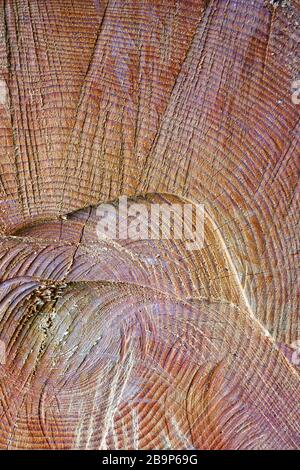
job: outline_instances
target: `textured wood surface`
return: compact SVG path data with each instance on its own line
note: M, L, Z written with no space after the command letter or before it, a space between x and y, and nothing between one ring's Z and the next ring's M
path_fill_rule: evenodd
M0 5L0 339L6 347L6 360L0 366L0 449L50 448L55 449L300 449L300 375L298 366L291 359L292 346L300 337L298 266L299 240L299 105L292 100L292 83L299 79L300 0L283 2L238 0L1 0ZM96 232L96 204L116 200L121 194L149 206L153 203L205 204L204 248L198 251L188 251L183 240L99 241Z

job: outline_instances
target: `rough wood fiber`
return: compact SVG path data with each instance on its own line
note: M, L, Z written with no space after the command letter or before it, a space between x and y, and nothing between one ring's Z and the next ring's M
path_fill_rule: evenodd
M299 78L299 0L283 2L236 0L130 0L126 1L56 0L1 0L0 11L0 339L6 346L6 363L0 365L0 449L52 448L115 449L131 448L270 449L295 449L300 447L300 377L298 367L291 361L290 346L299 339L299 300L297 296L297 258L299 251L299 104L292 103L292 83ZM153 202L206 204L204 249L191 253L180 240L98 241L96 234L96 204L117 199L122 194L148 206Z

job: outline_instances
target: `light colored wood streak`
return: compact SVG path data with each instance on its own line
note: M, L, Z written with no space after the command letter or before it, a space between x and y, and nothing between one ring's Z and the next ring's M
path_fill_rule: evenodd
M297 295L299 199L299 105L293 103L291 87L300 67L296 44L300 21L300 0L273 9L270 0L196 0L115 0L4 0L0 8L0 338L6 346L6 362L0 365L0 449L298 449L300 445L300 369L292 361L291 346L299 337L299 304ZM96 204L116 201L120 195L127 195L131 203L197 204L205 205L204 247L189 252L184 239L98 241Z

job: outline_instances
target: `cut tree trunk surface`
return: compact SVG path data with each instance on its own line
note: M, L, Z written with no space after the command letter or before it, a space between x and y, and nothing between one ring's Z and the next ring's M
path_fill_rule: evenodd
M0 6L0 449L300 449L300 332L298 274L299 236L299 150L300 68L299 47L300 1L242 0L4 0ZM165 236L160 239L100 239L97 231L99 203L118 204L119 196L128 196L128 205L141 204L149 211L157 203L167 208L204 205L203 246L195 251L187 249L188 232L183 239Z

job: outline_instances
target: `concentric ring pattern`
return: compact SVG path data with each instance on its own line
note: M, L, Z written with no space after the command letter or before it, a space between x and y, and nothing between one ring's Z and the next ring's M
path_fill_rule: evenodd
M266 0L130 0L126 1L56 0L4 0L0 9L0 340L6 351L0 362L0 449L300 449L300 374L293 348L299 338L298 256L299 250L299 102L293 98L293 84L299 80L299 45L300 1L273 2ZM204 204L204 233L202 249L189 251L185 239L164 236L160 239L100 240L97 231L97 204L108 202L116 207L119 196L127 196L129 204L176 206Z

